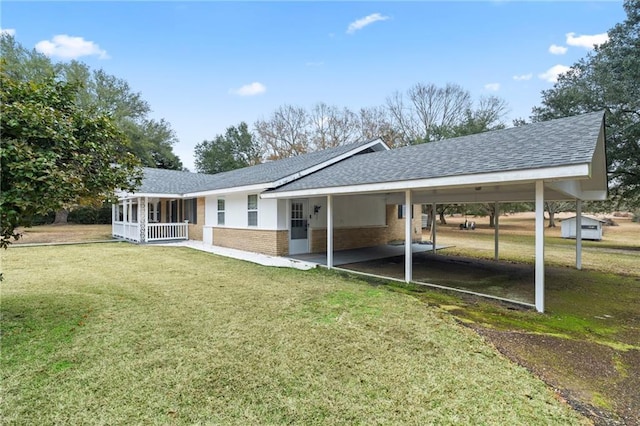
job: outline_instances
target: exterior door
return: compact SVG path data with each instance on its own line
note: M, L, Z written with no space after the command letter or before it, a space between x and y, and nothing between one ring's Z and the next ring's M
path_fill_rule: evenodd
M308 229L308 200L291 200L290 219L290 233L289 254L309 253Z

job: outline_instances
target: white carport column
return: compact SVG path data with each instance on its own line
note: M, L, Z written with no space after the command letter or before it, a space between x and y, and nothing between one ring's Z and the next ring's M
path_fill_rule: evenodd
M582 200L578 199L576 201L576 269L581 270L582 266L582 204Z
M327 268L329 269L333 268L333 195L327 195L327 250Z
M535 307L538 312L544 312L544 276L545 272L544 255L544 182L541 180L535 182Z
M494 211L494 260L498 261L499 257L499 216L500 214L499 207L500 209L499 202L495 202Z
M432 238L432 250L433 254L437 254L436 243L437 231L436 222L437 224L436 218L437 204L433 202L432 207L432 213L431 217L432 223L431 222Z
M412 222L411 215L412 211L411 196L411 190L406 190L405 193L405 281L408 283L412 281Z

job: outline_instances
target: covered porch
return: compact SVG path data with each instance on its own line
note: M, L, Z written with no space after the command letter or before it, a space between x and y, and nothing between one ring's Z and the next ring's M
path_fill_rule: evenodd
M118 204L112 205L112 233L113 237L139 243L160 241L189 240L189 220L184 218L190 215L194 203L184 201L192 201L175 198L139 197L127 197L119 200Z

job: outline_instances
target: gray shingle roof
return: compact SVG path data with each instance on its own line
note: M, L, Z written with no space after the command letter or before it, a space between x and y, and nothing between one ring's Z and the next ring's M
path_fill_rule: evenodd
M593 157L603 118L603 112L586 114L446 140L411 146L352 157L329 167L268 192L279 192L410 180L506 171L541 168L589 163Z
M143 169L144 175L141 187L137 191L138 193L157 194L181 194L238 187L242 186L262 184L268 184L300 172L335 158L359 147L372 142L372 140L368 140L336 147L325 150L297 156L222 173L214 174L202 174L187 172L148 168Z

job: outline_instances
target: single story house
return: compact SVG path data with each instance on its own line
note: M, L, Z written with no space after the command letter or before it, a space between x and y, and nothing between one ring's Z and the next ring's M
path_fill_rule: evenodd
M429 143L392 149L379 139L347 145L213 175L145 168L142 186L134 193L121 193L113 211L113 235L138 242L178 238L196 239L208 244L280 256L302 253L327 252L327 267L333 267L332 257L335 250L369 247L400 239L406 241L405 281L412 281L411 242L421 238L421 205L447 203L488 203L536 201L536 309L544 311L544 200L575 200L579 216L582 200L605 200L607 195L604 123L604 114L597 112ZM581 244L577 239L576 266L580 267ZM498 255L498 226L496 226L496 259Z
M606 221L590 216L582 215L580 219L581 221L581 238L588 240L595 240L599 241L602 240L603 230L603 225ZM563 219L561 223L561 234L562 238L575 239L578 231L576 225L577 217L575 216L569 218Z

